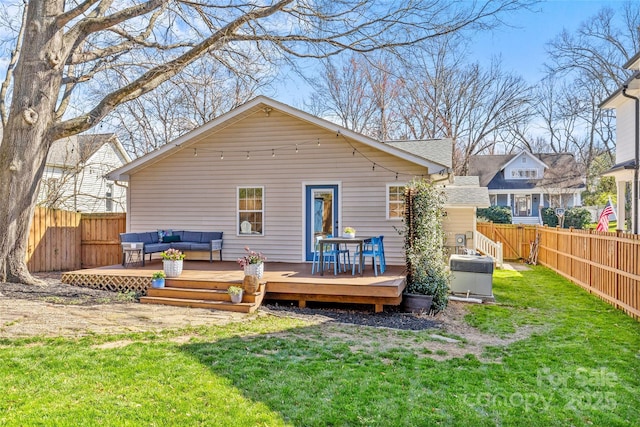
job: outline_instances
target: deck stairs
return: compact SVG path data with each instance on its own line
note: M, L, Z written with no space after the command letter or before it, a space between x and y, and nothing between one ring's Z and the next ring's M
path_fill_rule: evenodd
M266 283L261 281L258 291L254 293L244 292L241 303L232 303L226 289L232 285L242 287L242 281L231 281L177 280L166 278L164 288L148 288L147 295L140 298L140 303L147 304L156 304L187 307L211 309L247 313L253 313L261 306L266 290Z

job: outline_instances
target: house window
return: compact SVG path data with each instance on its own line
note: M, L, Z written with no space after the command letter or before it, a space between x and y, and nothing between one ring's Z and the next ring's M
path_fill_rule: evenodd
M404 185L400 186L394 184L392 185L387 185L387 219L403 219L405 212Z
M106 184L105 205L105 209L108 213L113 211L113 192L114 186L113 188L114 183L108 183Z
M264 187L238 187L238 235L263 235L264 199Z
M514 179L537 179L538 175L538 170L536 169L527 169L522 168L518 169L512 169L511 172L511 178Z

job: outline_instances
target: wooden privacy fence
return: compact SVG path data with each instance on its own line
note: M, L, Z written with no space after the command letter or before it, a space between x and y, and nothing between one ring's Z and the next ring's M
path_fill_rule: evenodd
M87 214L36 207L30 231L27 253L27 266L31 272L65 271L117 264L121 262L121 252L119 238L119 233L126 231L126 214L122 213L94 214Z
M478 222L476 228L478 232L496 242L501 242L503 245L503 256L504 260L517 260L528 259L530 252L530 245L535 239L537 226L533 225L511 224L499 224Z
M512 260L525 259L529 257L531 243L539 234L538 263L551 269L597 296L636 318L640 318L640 235L610 232L596 232L592 230L584 230L553 228L528 225L481 223L477 223L477 230L493 240L503 242L504 258Z

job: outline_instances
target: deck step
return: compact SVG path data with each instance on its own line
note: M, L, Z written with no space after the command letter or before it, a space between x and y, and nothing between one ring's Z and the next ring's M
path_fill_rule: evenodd
M157 297L147 297L140 297L140 303L147 304L155 304L186 307L211 309L237 312L252 313L257 310L260 304L252 303L234 303L222 301L200 300L175 298Z
M237 312L252 313L256 311L260 306L264 298L266 291L266 284L262 283L256 293L244 293L243 298L241 303L231 303L230 298L226 290L216 289L196 289L168 287L160 288L148 288L147 295L140 298L140 303L147 304L156 304L187 307L211 309Z

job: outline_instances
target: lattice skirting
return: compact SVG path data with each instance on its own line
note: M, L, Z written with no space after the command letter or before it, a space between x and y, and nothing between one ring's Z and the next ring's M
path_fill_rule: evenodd
M61 281L71 285L118 292L126 292L133 291L142 295L146 295L147 288L151 287L151 277L111 276L89 274L67 273L63 273Z

